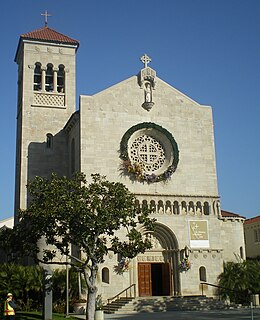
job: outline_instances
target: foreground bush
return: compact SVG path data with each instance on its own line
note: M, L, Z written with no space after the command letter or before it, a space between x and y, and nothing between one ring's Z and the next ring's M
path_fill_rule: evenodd
M232 262L228 262L224 264L224 271L220 274L219 279L219 284L221 287L219 291L220 296L224 299L229 298L232 302L245 304L249 303L251 294L260 294L260 261L254 260L249 260L238 263Z

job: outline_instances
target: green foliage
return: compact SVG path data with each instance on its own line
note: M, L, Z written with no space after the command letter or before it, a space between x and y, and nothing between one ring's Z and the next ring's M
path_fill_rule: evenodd
M2 302L0 305L0 313L3 312L3 302L6 298L7 292L12 292L17 305L18 310L29 311L42 309L42 293L43 271L41 267L35 265L33 266L24 266L11 263L9 264L2 264L0 270L0 298ZM62 270L56 269L53 273L52 279L53 297L53 308L54 312L63 313L65 312L66 302L66 270ZM78 299L79 294L78 277L78 273L72 268L69 269L69 282L70 286L69 293L69 300L73 302ZM86 286L83 278L81 281L82 290Z
M53 311L60 313L66 313L66 269L57 269L53 271L52 279L53 299ZM80 285L82 290L86 289L86 285L84 279L79 274L73 267L69 269L69 300L71 305L78 300L79 294L79 286ZM79 275L81 278L80 284L79 283Z
M23 266L10 263L8 264L2 264L0 271L0 297L3 302L6 298L6 294L9 292L13 293L15 299L19 310L36 310L40 308L42 300L42 285L43 275L42 268L38 266Z
M92 183L87 184L86 179L84 174L77 174L72 180L65 177L57 177L54 173L50 180L45 179L37 176L27 187L32 199L29 208L20 214L20 223L15 231L26 232L26 237L23 236L22 243L24 249L36 259L38 251L36 244L39 239L44 236L47 244L54 245L56 250L60 251L61 254L69 254L69 248L70 244L78 246L85 253L89 260L94 260L96 264L104 261L104 257L110 250L116 253L121 252L125 256L133 257L140 252L143 252L150 247L148 240L143 240L140 233L136 228L140 223L147 228L153 229L153 222L149 217L149 210L145 208L141 210L136 204L134 195L121 183L110 182L98 174L92 175ZM125 227L128 240L122 242L115 236L115 232ZM44 262L48 262L53 259L57 252L52 249L47 249L44 253ZM108 245L108 238L110 238L112 245ZM84 268L87 263L83 262Z
M225 299L229 297L231 301L238 303L248 303L250 298L250 294L255 294L260 293L260 261L255 260L249 260L238 263L232 262L228 262L224 264L224 271L220 274L219 279L219 285L222 287L219 292L221 296Z
M78 172L73 179L58 176L54 173L49 180L38 176L28 184L28 190L31 200L28 209L21 212L19 218L19 222L13 231L15 235L13 245L19 251L31 256L36 260L46 263L64 264L69 263L83 273L88 287L88 315L91 320L94 315L96 292L96 281L98 265L103 262L108 252L120 253L125 257L133 258L139 253L151 248L151 244L148 239L144 239L138 230L139 226L146 230L154 230L154 220L149 218L150 211L147 207L141 208L137 206L135 196L120 182L110 182L104 177L97 174L92 174L92 181L88 184L84 174ZM40 258L39 251L37 244L40 239L46 241L47 248L41 253L44 257ZM59 254L70 256L67 261L52 261ZM70 252L71 245L79 248L81 254L72 256ZM117 236L117 232L125 230L125 237L123 241Z

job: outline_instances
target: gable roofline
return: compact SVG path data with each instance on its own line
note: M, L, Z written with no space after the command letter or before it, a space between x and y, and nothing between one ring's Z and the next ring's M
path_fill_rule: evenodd
M66 44L70 44L79 46L79 41L78 41L67 36L55 30L50 28L46 26L39 29L23 34L20 36L22 39L31 40L37 40L45 42L49 42Z
M17 57L20 46L22 42L29 41L34 41L46 43L50 43L57 44L75 46L77 51L80 44L80 42L63 34L56 31L56 30L52 29L47 26L46 26L39 29L23 34L20 35L20 37L15 57L15 59L13 60L17 61Z
M258 215L258 216L247 219L246 218L245 224L250 224L258 222L260 222L260 215Z
M200 104L200 103L195 100L194 100L186 94L176 88L172 85L166 82L159 77L157 75L156 80L156 82L160 81L161 82L165 85L167 86L177 94L181 95L182 96L189 101L195 105L199 107L207 108L211 109L213 108L209 105ZM109 90L123 84L126 84L134 79L135 79L137 85L139 85L138 82L138 73L137 75L133 75L121 81L108 86L100 91L96 92L91 95L91 97L94 97L100 95ZM85 95L80 95L83 96Z
M221 210L221 214L222 218L235 218L246 219L245 217L231 212L223 210Z

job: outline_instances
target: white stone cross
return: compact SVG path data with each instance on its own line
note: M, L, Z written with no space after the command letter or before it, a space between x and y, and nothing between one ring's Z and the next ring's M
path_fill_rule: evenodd
M146 54L144 54L140 59L140 60L144 65L145 68L147 68L148 63L151 62L151 58Z
M51 15L51 13L50 15L46 9L45 13L40 14L43 16L45 16L45 27L47 27L48 23L48 17L52 16Z

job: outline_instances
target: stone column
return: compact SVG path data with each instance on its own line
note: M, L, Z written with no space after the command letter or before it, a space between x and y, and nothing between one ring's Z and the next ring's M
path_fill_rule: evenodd
M45 84L46 86L46 79L45 81L46 77L46 68L44 68L46 67L42 68L42 80L41 78L42 91L46 91Z
M179 210L179 214L182 214L182 205L180 201L178 206Z
M53 68L53 92L57 93L55 92L59 91L57 89L57 78L58 68Z

